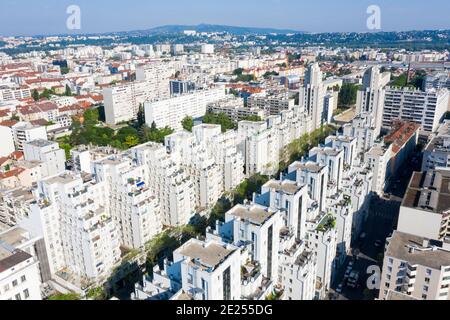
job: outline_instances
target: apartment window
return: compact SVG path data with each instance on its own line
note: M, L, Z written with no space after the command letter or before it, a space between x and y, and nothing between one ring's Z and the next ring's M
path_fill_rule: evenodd
M231 300L231 270L229 266L224 272L223 275L223 300L228 301L226 300Z
M18 285L18 281L16 280L15 279L12 283L12 286L15 287Z
M429 277L430 275L431 277L432 271L431 269L427 269L426 272L426 273Z
M424 292L428 292L429 288L428 286L424 286L423 289Z
M426 300L427 299L427 295L425 294L423 294L422 297L423 300Z
M26 299L30 297L29 291L30 290L26 289L23 291L25 299Z
M21 282L25 282L26 280L26 276L24 275L22 276L21 277Z
M9 284L6 284L4 287L4 291L6 292L10 290Z
M430 283L430 278L426 277L428 278L425 278L425 283L428 284Z
M21 297L21 295L20 294L16 294L15 297L16 300L22 300Z

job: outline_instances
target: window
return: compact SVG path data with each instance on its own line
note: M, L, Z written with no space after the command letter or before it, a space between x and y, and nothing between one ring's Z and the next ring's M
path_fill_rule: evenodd
M424 292L428 292L429 288L428 286L424 286L423 289Z
M6 284L4 287L4 291L6 292L10 290L9 284Z
M16 300L21 300L21 295L20 294L16 294L15 297Z
M425 278L425 283L428 284L430 283L430 278L426 277L428 278Z
M30 290L26 289L23 291L25 299L26 299L30 297L29 291Z
M427 295L425 294L423 294L422 297L422 299L426 300L427 299Z
M18 285L18 281L16 280L15 279L12 283L12 286L15 287Z
M427 269L426 272L427 275L431 276L432 272L432 270L431 269Z
M21 282L25 282L26 280L26 276L24 275L22 276L21 277Z

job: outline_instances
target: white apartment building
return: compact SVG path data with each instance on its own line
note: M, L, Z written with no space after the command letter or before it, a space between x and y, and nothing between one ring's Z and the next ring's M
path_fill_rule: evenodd
M244 159L242 155L238 150L238 139L236 131L232 130L222 133L220 125L201 124L193 127L193 134L198 142L205 146L208 156L214 159L215 163L220 166L221 166L223 187L225 192L232 190L242 182L245 178L244 171Z
M41 277L39 267L39 262L33 244L36 239L31 239L29 233L25 230L16 227L0 233L0 300L42 300L41 293Z
M237 205L225 214L225 224L232 224L231 234L231 238L236 246L247 248L251 261L258 262L261 267L261 272L264 277L268 279L278 279L278 256L280 241L280 233L283 223L280 210L269 208L256 204L248 204L246 205Z
M21 226L30 231L32 236L41 237L44 241L45 259L41 259L52 279L72 290L81 292L90 285L96 285L104 283L120 259L119 239L117 227L106 208L107 201L106 184L97 182L89 175L78 175L67 172L60 175L40 181L35 192L36 202L31 205L29 215L20 222Z
M325 145L336 149L343 150L344 154L344 164L348 167L352 167L356 165L357 151L357 139L353 137L347 136L331 136L327 137L325 141Z
M6 126L0 126L0 136L2 137L2 141L0 143L0 157L2 157L9 156L15 149L13 132L11 128Z
M381 73L378 66L375 66L370 68L364 73L362 89L358 91L357 100L357 114L371 115L372 125L375 129L375 138L380 135L382 125L383 117L385 93L385 86L389 83L391 76L390 72Z
M321 166L328 166L328 185L332 184L334 186L338 189L340 189L342 185L343 174L344 170L344 150L328 147L316 147L311 149L309 153L309 160L315 162Z
M305 80L304 85L300 88L300 92L299 96L300 106L305 109L307 113L310 117L312 119L311 126L308 131L309 132L314 130L326 123L326 117L324 113L324 104L325 88L323 84L323 75L321 71L318 63L313 63L308 69L305 76Z
M383 119L383 128L390 129L394 120L401 119L399 120L414 122L421 125L421 133L428 135L439 128L439 124L448 109L449 93L448 89L432 89L427 91L405 88L398 88L388 87L386 90L385 105Z
M92 163L92 171L97 180L107 184L106 193L108 198L107 207L116 224L119 228L121 245L128 248L140 248L162 231L162 224L161 220L159 202L152 194L147 182L148 174L148 168L143 165L134 165L132 158L122 154L117 156L112 156Z
M374 145L377 138L376 132L376 128L372 124L372 116L359 116L353 120L351 124L346 124L343 129L344 133L344 136L352 137L357 139L356 147L357 146L356 152L359 162L364 161L366 152L370 150Z
M422 237L398 231L395 231L392 237L387 240L387 244L383 266L383 270L381 278L380 299L386 299L390 290L405 294L413 298L420 300L450 300L450 248L448 244Z
M194 92L157 101L149 102L145 102L145 115L146 123L150 127L154 122L158 128L170 127L175 130L182 129L182 120L187 116L194 118L199 118L205 115L209 104L222 99L226 97L225 89L221 87L211 89L196 91Z
M31 123L25 122L20 122L12 126L13 137L15 146L18 151L23 151L25 142L30 142L30 141L42 139L43 140L48 140L47 135L47 131L45 127L32 125Z
M401 206L397 231L403 232L430 239L445 241L450 241L450 205L449 201L450 193L449 189L450 185L450 173L448 169L437 170L419 173L414 173L407 191Z
M151 97L151 87L147 81L135 81L134 82L124 83L103 89L106 123L109 125L114 125L136 119L139 109L139 105L142 104Z
M36 161L40 162L40 169L41 177L45 178L46 177L58 175L65 171L65 162L66 160L65 151L60 148L58 143L46 140L40 140L34 140L23 144L24 154L25 160L30 161Z
M262 120L264 120L266 116L266 112L260 108L248 107L250 106L244 107L244 99L235 97L231 97L215 102L208 105L207 111L216 114L220 114L222 113L226 115L231 119L236 122L244 120L249 117L258 117Z
M186 131L181 131L165 137L165 146L171 155L176 155L176 159L180 159L180 167L184 169L191 178L194 183L195 188L196 202L197 207L202 208L207 208L213 206L221 196L224 190L222 166L215 162L214 158L209 156L206 145L197 142L194 134Z
M201 49L201 53L204 54L214 54L215 50L215 46L212 44L202 44Z
M388 147L381 145L376 145L370 149L370 151L366 154L367 160L368 165L374 173L372 185L372 189L371 190L379 195L383 195L386 188L388 186L389 180L392 174L391 168L390 161L393 155L392 145Z
M298 183L302 185L307 185L309 198L316 203L312 206L319 210L320 213L326 210L326 201L328 181L329 174L329 170L327 165L320 165L316 163L311 161L305 162L300 162L298 161L291 164L288 169L289 174Z
M289 92L283 92L279 93L262 93L251 95L247 100L248 108L253 109L259 109L264 110L266 116L273 115L279 115L281 111L288 110L292 110L295 105L295 99L289 97Z
M241 258L240 249L232 245L214 241L210 241L204 242L196 239L192 239L173 252L174 262L180 265L180 270L182 282L182 291L195 300L218 300L225 301L241 299Z
M326 295L330 288L333 274L336 266L335 261L337 250L337 230L334 224L336 219L330 214L321 214L308 222L308 229L309 229L306 240L308 248L313 251L316 257L317 261L316 295L316 298L321 299Z
M13 88L6 86L0 86L0 102L4 102L18 100L26 99L31 98L31 90L28 88Z
M264 185L261 190L261 195L257 197L255 202L261 205L281 210L283 218L283 227L299 241L305 238L306 234L306 227L308 196L308 191L306 185L301 185L294 181L288 180L286 179L281 181L271 180Z
M442 167L445 168L450 167L450 121L446 120L439 128L439 129L431 138L423 153L422 171L427 171Z
M197 194L195 194L195 183L188 174L187 171L180 166L180 159L176 159L177 154L170 155L164 146L156 143L150 143L141 145L132 149L133 158L136 160L138 165L143 165L149 168L146 179L149 183L149 187L152 193L159 201L163 226L181 226L187 224L195 213L195 209L197 204Z
M252 175L256 173L269 174L276 172L277 171L280 158L280 149L278 132L275 127L269 127L267 122L261 122L241 121L238 125L238 136L239 150L245 157L245 161L246 175Z

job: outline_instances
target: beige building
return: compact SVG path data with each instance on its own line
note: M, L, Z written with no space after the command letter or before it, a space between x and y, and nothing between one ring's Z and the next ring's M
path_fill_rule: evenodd
M405 294L411 297L422 300L450 300L450 248L449 244L440 242L409 234L396 231L391 238L388 239L381 280L380 295L379 299L386 299L390 290Z

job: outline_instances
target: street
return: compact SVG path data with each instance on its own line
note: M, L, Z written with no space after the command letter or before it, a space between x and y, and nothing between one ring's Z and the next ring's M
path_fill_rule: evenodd
M398 175L392 178L391 187L387 189L388 198L373 197L370 204L369 213L367 219L364 223L362 237L352 243L352 255L347 257L345 264L338 271L335 280L332 284L330 299L341 300L372 300L378 297L378 290L369 290L367 286L367 279L374 273L367 273L370 266L376 265L382 268L383 256L386 240L396 228L402 199L408 186L413 172L420 170L421 159L420 154L414 154L408 162L399 170ZM352 271L359 272L358 287L352 288L347 285L348 280L345 276L350 261L353 261ZM338 294L336 290L341 284L342 293Z

